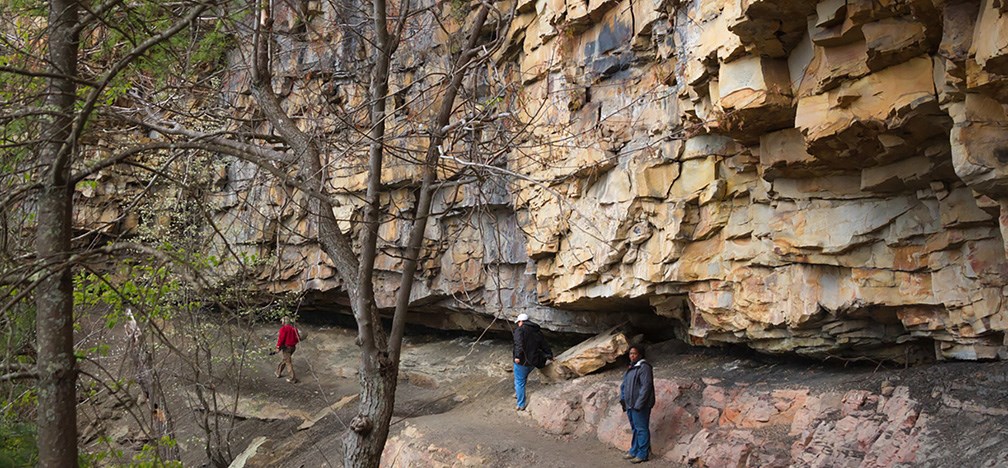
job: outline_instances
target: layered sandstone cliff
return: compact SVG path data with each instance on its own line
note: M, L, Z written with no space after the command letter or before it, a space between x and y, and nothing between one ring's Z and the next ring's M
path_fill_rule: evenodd
M729 0L681 2L539 2L515 23L524 29L523 69L528 94L550 95L548 112L538 115L551 123L538 137L565 144L513 155L513 166L542 181L563 181L569 201L560 202L543 187L520 183L513 197L536 269L539 300L560 307L601 298L646 297L657 313L684 321L694 343L740 342L761 350L829 354L853 347L866 354L901 352L898 345L933 341L938 357L966 359L1004 357L1006 315L1005 204L1008 80L1008 8L1004 2L854 1Z
M760 351L912 359L923 356L951 359L1005 358L1008 323L1008 266L1004 243L1008 214L1008 2L920 0L692 0L516 0L500 7L515 12L489 80L507 90L510 114L526 125L524 134L479 178L458 177L439 186L414 295L417 322L473 329L524 311L552 330L590 333L627 320L677 329L694 344L742 343ZM248 163L224 159L215 163L219 192L210 197L218 229L239 247L268 259L261 281L273 291L310 291L309 301L323 308L338 303L343 286L313 238L317 231L290 188L274 183ZM352 107L363 100L359 87L341 85L348 41L336 28L337 4L310 1L308 26L289 13L277 15L277 24L291 32L278 40L277 87L291 113L309 130L328 136L327 161L338 216L349 221L358 217L366 173L361 152L349 152L332 106ZM446 68L451 50L439 25L425 24L397 60L392 84L397 120L416 122L431 111L433 72ZM392 303L420 173L413 161L389 158L376 292L383 307ZM233 69L223 87L228 106L254 114L244 69ZM446 159L445 174L460 174L463 161Z

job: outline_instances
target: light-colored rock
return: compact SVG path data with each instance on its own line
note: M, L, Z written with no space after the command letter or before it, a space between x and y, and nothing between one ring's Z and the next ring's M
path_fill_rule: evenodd
M243 468L250 458L254 457L260 446L266 442L267 438L263 436L260 436L253 439L249 444L230 464L227 468Z
M991 73L1008 74L1008 44L1004 39L1008 34L1008 14L1003 7L1004 3L997 0L984 0L981 7L980 16L975 27L972 45L970 52L974 56L978 66Z
M932 76L932 60L926 56L921 56L842 85L832 90L798 99L795 127L801 130L809 145L810 153L818 157L831 159L857 155L862 161L859 167L864 167L866 158L869 165L873 158L881 163L892 150L883 138L887 131L899 130L903 127L912 124L917 114L927 109L927 104L933 103L935 91ZM906 116L896 121L889 122L890 116L902 114Z
M526 311L550 330L594 334L630 318L660 316L699 346L738 342L762 351L914 360L924 357L978 359L1005 357L1008 215L1008 55L1006 2L745 0L692 2L545 0L521 1L487 72L471 82L511 115L500 128L509 138L506 148L470 148L463 134L446 151L412 298L414 322L449 328L508 330L502 318ZM222 259L234 252L259 259L257 278L265 291L309 293L314 305L346 312L344 285L316 242L318 229L302 193L277 183L250 164L221 158L207 165L209 218L234 249L215 241L206 251ZM323 31L315 31L307 43L278 42L277 72L287 106L310 133L325 136L325 167L340 229L359 235L366 150L348 147L329 99L317 91L344 63ZM442 39L464 28L455 17L425 25L394 59L395 149L423 150L427 123L440 94L432 81L450 66ZM76 226L108 235L156 233L181 223L178 193L163 193L140 217L112 195L139 190L129 175L104 171L78 186ZM418 186L419 168L409 157L389 157L383 179L381 243L376 264L376 300L383 309L393 304ZM756 460L758 439L748 426L717 433L707 409L702 419L711 432L680 444L683 463L706 446L718 448L720 461ZM221 83L237 116L253 118L256 106L247 92L247 71L234 56ZM365 90L341 85L338 94L350 106L365 105ZM458 159L490 157L494 170L463 169ZM293 27L287 5L277 7L278 28ZM857 431L836 421L826 432L856 435ZM313 21L331 24L337 12L325 9ZM348 118L357 132L368 125L356 114ZM458 116L490 104L460 105ZM237 274L241 269L228 264L218 274ZM900 460L887 448L878 460ZM719 406L717 418L735 418Z
M567 379L587 375L601 368L607 364L614 362L628 351L629 344L625 335L616 328L612 328L592 338L570 348L555 357L552 363L543 369L544 373L552 378L559 379Z
M1008 159L1008 116L1002 103L983 95L967 93L964 102L950 105L950 112L957 125L951 130L952 158L956 174L977 191L993 196L1008 196L1008 174L1005 163Z
M720 98L718 104L729 116L726 121L735 124L728 127L730 134L743 141L757 139L759 135L768 131L788 127L793 123L794 109L791 104L791 89L787 63L782 60L773 60L755 56L748 56L721 65L719 69L718 90Z

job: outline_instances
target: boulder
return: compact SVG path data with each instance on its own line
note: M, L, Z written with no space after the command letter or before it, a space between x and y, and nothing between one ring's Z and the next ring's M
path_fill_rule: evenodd
M544 374L554 379L568 379L587 375L615 361L626 353L629 349L629 344L626 337L617 326L595 336L567 350L555 357L552 363L543 369Z

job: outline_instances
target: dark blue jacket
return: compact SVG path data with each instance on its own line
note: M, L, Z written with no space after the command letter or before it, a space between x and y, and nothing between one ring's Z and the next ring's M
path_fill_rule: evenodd
M620 389L620 401L624 404L626 409L641 410L645 408L653 408L655 404L655 395L652 366L643 359L640 359L625 372Z

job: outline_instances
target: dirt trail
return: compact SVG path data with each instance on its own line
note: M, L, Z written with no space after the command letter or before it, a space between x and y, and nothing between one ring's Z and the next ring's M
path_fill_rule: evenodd
M881 424L899 416L887 401L905 401L927 424L913 440L922 466L947 466L961 460L1008 465L1008 389L1008 363L950 363L906 369L869 366L847 366L709 349L685 349L670 342L651 347L649 357L669 396L665 419L653 419L652 431L659 440L652 466L675 466L677 459L711 466L745 460L763 466L788 466L804 455L813 465L832 452L843 454L851 464L865 457L867 448L846 445L850 437L839 430ZM510 367L510 341L497 339L477 341L472 337L410 336L405 343L395 413L383 464L387 466L520 466L583 467L627 465L619 448L626 424L612 408L613 389L620 377L619 363L596 375L563 384L548 384L537 371L530 377L530 411L515 412ZM240 457L247 467L341 466L341 438L356 410L358 348L350 330L302 325L308 336L293 357L300 382L294 385L272 375L279 357L259 353L253 359L241 389L232 436L232 457ZM175 411L184 466L206 466L195 412ZM256 329L266 348L273 345L275 328ZM798 410L787 409L797 396L808 403ZM565 421L566 403L576 401L578 406ZM589 412L609 415L588 422ZM800 439L804 452L791 449ZM224 394L232 396L235 389L222 389Z
M510 342L491 339L475 343L473 338L409 337L406 343L391 438L402 445L421 440L428 458L419 463L425 465L444 463L459 466L544 466L567 467L602 466L624 462L619 451L604 446L595 439L550 436L539 429L528 413L515 411L510 366ZM264 359L254 365L256 374L243 397L249 408L263 408L259 414L246 413L247 423L236 444L236 455L251 444L256 446L254 454L247 456L246 467L295 466L340 466L340 436L357 408L354 401L320 418L307 429L297 430L309 414L317 417L322 409L357 391L356 350L351 332L339 329L314 328L293 357L301 382L294 385L272 376L274 359ZM382 463L402 466L417 464L397 457L402 453L390 448ZM529 385L530 393L542 387L541 377L534 373ZM280 411L282 407L289 418L273 420Z
M594 438L550 435L537 426L528 413L515 411L511 379L505 379L495 383L470 403L461 405L449 412L410 419L392 441L384 462L397 466L412 466L432 464L439 462L451 465L508 467L515 466L579 467L625 465L621 451L606 446ZM423 453L426 444L428 459L400 460L402 454Z

